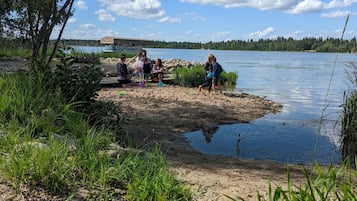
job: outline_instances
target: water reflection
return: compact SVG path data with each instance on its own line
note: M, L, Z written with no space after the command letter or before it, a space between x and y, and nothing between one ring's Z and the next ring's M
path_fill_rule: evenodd
M206 127L202 129L202 132L204 136L205 140L205 141L207 144L211 142L213 135L215 134L219 127L215 126L213 127Z
M202 130L186 133L187 138L195 149L203 153L211 155L221 155L248 159L267 160L278 162L294 164L311 164L315 158L321 164L328 164L331 162L335 164L339 163L339 148L335 140L331 140L330 136L318 134L316 132L318 125L318 121L313 121L306 123L291 120L277 121L274 119L268 119L265 118L246 124L223 125L218 128ZM205 137L205 140L202 139L202 133Z

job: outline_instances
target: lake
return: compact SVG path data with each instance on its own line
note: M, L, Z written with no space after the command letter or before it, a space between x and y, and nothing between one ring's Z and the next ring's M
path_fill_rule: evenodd
M264 160L294 164L312 164L314 159L321 164L338 163L340 159L339 120L342 110L340 106L343 102L343 92L349 88L349 82L345 70L350 62L357 62L357 54L296 52L231 51L170 49L147 48L148 56L153 59L160 58L164 60L173 58L199 62L205 62L209 53L216 55L218 61L226 71L237 72L239 76L235 92L240 93L247 93L265 97L283 105L281 112L267 115L264 117L250 122L230 125L221 125L214 134L210 143L206 143L202 130L186 133L185 136L194 149L206 154L230 156L247 159Z

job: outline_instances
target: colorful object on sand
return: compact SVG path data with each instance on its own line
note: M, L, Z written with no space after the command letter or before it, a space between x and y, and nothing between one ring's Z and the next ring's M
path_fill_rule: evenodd
M158 87L163 87L163 82L160 81L158 84Z
M118 93L118 97L121 98L125 95L125 92L123 91L119 91Z
M143 81L139 82L138 86L139 85L141 87L145 87L145 84Z

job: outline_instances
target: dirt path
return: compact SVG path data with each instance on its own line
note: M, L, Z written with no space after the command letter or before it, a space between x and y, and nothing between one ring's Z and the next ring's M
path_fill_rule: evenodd
M150 146L154 144L160 144L170 163L172 171L176 174L178 179L185 182L196 194L195 200L205 201L220 200L229 200L225 195L236 198L240 197L246 200L257 200L258 192L266 199L268 194L269 181L275 186L287 186L287 165L263 161L256 161L218 156L207 156L192 149L185 139L182 133L201 129L211 126L224 124L245 123L264 116L269 113L277 112L282 106L264 98L245 94L235 95L231 93L217 94L200 93L195 89L178 87L166 85L161 88L153 84L144 88L140 87L107 88L100 91L98 99L116 102L128 116L127 132L142 146ZM297 166L288 166L292 179L299 183L303 181L302 168ZM118 98L118 91L124 92L124 97Z

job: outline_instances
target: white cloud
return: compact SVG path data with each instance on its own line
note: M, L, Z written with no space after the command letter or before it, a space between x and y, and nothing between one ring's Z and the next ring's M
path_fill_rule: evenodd
M88 23L86 24L84 24L79 26L80 28L91 29L96 28L96 25Z
M162 22L177 23L181 23L181 19L177 18L174 18L166 16L158 20L158 22Z
M329 3L327 3L325 7L328 8L338 8L350 6L352 4L357 2L357 0L334 0L330 1Z
M264 30L251 33L248 35L249 37L254 39L258 38L259 39L264 37L274 32L274 28L273 27L269 27Z
M329 13L325 13L320 16L324 17L333 18L341 17L345 17L351 13L348 11L343 11L337 10L339 11L334 11Z
M79 9L83 9L84 10L88 9L88 7L84 1L81 0L77 2L77 6Z
M324 7L323 3L321 1L317 0L305 0L301 2L300 2L295 6L291 9L290 8L287 12L292 14L305 13L316 12L321 11Z
M238 8L249 7L256 8L262 10L278 10L283 9L281 10L287 9L295 5L297 1L298 0L284 0L286 1L278 0L219 0L221 1L213 0L181 0L181 2L193 3L202 4L210 4L227 8Z
M261 10L280 10L280 11L292 14L304 13L313 12L319 12L326 9L346 7L352 4L357 2L357 0L331 0L327 2L320 0L219 0L221 1L213 0L181 0L181 2L186 3L190 3L208 5L208 4L225 7L226 8L255 8Z
M165 12L163 9L159 0L99 0L106 9L114 13L119 16L124 16L142 19L149 19L147 18L156 19L160 19L166 16Z
M102 38L104 36L117 36L120 34L116 31L110 30L103 30L99 29L94 31L92 30L82 29L78 29L64 35L63 38L74 39L87 39L98 40L98 38Z
M68 19L68 23L75 23L77 21L76 18L75 18L72 17Z
M110 13L103 9L100 9L94 13L97 14L99 18L100 21L115 21L115 17L113 17Z

